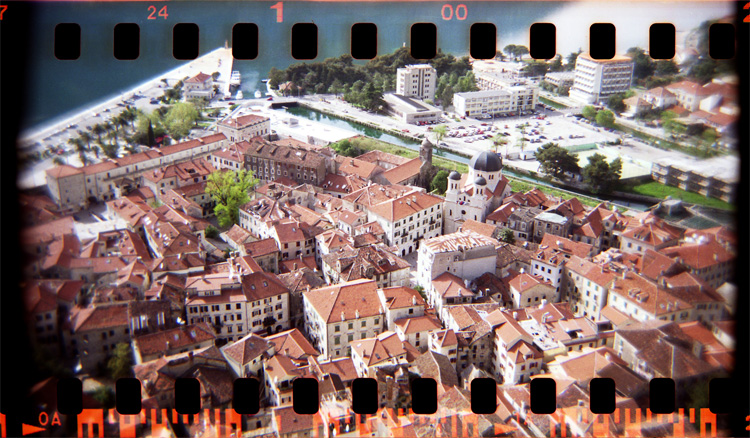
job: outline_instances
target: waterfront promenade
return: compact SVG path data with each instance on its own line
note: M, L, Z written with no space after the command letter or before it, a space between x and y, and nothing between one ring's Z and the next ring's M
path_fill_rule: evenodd
M220 73L216 83L220 88L220 95L228 91L233 64L232 49L221 47L181 66L152 78L100 103L96 103L81 109L74 116L23 133L16 144L23 152L42 151L50 147L72 148L67 142L70 138L78 136L77 130L83 131L98 123L103 123L120 113L129 104L145 112L150 112L161 104L151 104L150 100L162 96L167 86L171 86L186 77L191 77L201 72L209 74L216 72ZM19 176L18 183L19 188L26 189L46 184L45 170L54 166L52 159L48 158L25 168ZM67 157L68 163L75 166L81 166L76 154ZM161 80L166 79L167 85Z

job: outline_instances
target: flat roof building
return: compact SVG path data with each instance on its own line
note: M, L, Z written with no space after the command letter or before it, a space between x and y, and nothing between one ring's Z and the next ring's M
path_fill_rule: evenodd
M579 55L576 62L574 83L569 96L575 100L586 104L599 102L613 94L626 92L630 88L633 74L634 64L630 57L617 55L610 59L593 59L587 52Z

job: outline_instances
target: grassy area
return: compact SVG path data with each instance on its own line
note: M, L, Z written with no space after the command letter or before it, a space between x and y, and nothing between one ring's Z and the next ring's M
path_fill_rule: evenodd
M718 154L714 151L707 151L701 148L689 147L684 146L677 143L661 139L625 126L615 123L614 128L622 132L630 134L645 141L650 144L653 144L657 141L659 141L659 147L679 151L686 154L700 158L709 158Z
M359 137L352 140L352 144L365 151L378 150L396 155L405 157L410 159L418 157L418 152L407 148L367 137ZM438 167L452 170L456 170L461 173L468 173L468 166L463 163L453 161L433 154L433 164Z
M548 99L544 97L540 96L539 97L539 102L540 102L553 107L557 109L564 109L568 108L568 107L564 105Z
M667 196L671 196L674 199L679 199L688 203L727 210L735 210L735 205L718 199L706 197L700 194L686 191L676 187L665 185L655 181L649 182L633 186L624 187L622 191L663 199Z

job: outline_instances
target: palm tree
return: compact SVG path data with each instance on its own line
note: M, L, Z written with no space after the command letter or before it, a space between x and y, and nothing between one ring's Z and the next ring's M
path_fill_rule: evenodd
M115 130L110 130L107 134L106 136L108 137L110 141L110 145L117 145L118 143L118 132Z
M134 107L129 108L123 112L123 115L128 122L130 122L132 131L135 131L134 121L136 120L140 112L141 111Z
M118 125L123 128L123 134L125 133L126 127L127 129L130 125L125 112L124 110L115 120L115 124Z
M101 137L106 131L105 127L102 124L98 123L89 128L93 134L97 136L98 141L101 143Z
M497 148L500 146L506 145L510 142L504 137L504 135L498 132L491 139L492 142L494 147L494 152L497 153ZM507 147L506 149L506 158L507 156Z
M94 145L91 149L94 153L96 158L98 159L100 155L101 149L99 146Z
M82 141L86 142L87 147L87 151L91 149L90 141L94 139L93 138L92 134L88 131L78 130L79 137Z

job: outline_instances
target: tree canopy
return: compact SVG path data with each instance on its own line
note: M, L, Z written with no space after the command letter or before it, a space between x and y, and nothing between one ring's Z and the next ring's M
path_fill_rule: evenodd
M589 162L583 169L582 174L584 181L594 193L601 194L605 194L610 192L615 188L621 177L622 165L622 160L618 157L608 163L604 155L597 153L587 158Z
M230 170L211 173L208 177L206 187L206 194L210 195L217 204L214 210L221 227L228 227L239 222L239 207L250 201L249 191L258 184L259 180L255 178L252 171L241 170L237 171Z
M513 244L515 243L515 236L512 230L508 228L503 228L500 232L499 236L501 241L506 243Z
M173 105L168 111L164 119L164 123L171 137L177 140L179 140L187 136L192 128L200 117L200 113L196 107L191 103L187 102L180 102Z
M329 145L340 155L350 157L356 157L362 154L364 152L355 145L348 139L344 139L340 141Z
M118 343L112 356L107 363L107 368L114 380L125 377L130 377L132 373L132 351L129 343Z
M544 173L559 179L563 178L566 172L577 173L581 170L578 162L578 158L567 150L554 143L550 142L543 145L537 149L535 156L540 165L540 170Z
M597 111L593 106L589 105L583 107L582 112L583 117L591 121L594 121L597 113Z
M599 110L596 115L596 123L602 126L610 128L614 126L615 119L614 112L607 110Z
M447 170L439 170L435 176L432 180L430 187L431 191L437 191L440 195L444 195L447 190L448 179L449 173Z

